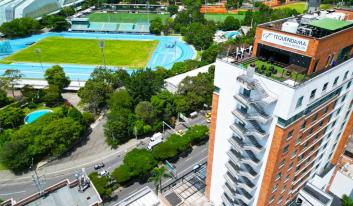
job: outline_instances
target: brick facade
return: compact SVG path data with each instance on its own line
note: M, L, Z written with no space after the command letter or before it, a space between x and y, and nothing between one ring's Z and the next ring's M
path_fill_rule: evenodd
M318 154L317 149L321 146L323 136L325 131L321 132L328 124L331 118L330 114L335 106L336 100L332 100L311 113L310 115L305 116L286 128L283 128L276 126L270 150L270 154L265 167L265 173L261 185L257 206L280 205L285 205L286 201L289 201L296 197L298 191L303 186L306 179L310 174L314 166L314 160ZM299 154L303 153L304 155L303 159L310 158L309 162L299 160ZM300 143L307 142L305 147ZM288 193L292 190L297 191L293 193ZM300 166L298 172L297 170L297 166ZM288 146L287 152L284 150ZM305 122L305 128L302 127ZM292 136L288 135L292 132ZM275 185L277 185L277 189L275 189Z
M213 165L214 147L215 140L216 124L217 119L218 105L219 95L213 92L212 105L211 120L209 138L208 157L207 165L206 182L206 188L205 193L207 198L210 199L210 190L211 186L212 170Z
M302 36L282 31L280 31L280 28L273 29L262 26L258 26L256 30L256 34L254 43L253 56L256 56L259 43L301 55L311 57L311 62L307 72L307 75L326 69L328 64L328 56L333 55L333 59L337 59L341 49L351 45L353 45L353 40L352 36L353 32L353 28L352 27L334 34L319 39L311 37ZM271 43L265 42L261 40L263 30L268 30L289 36L298 37L309 41L308 47L306 52L301 51L278 45ZM316 68L315 67L316 61L318 61ZM353 55L353 49L350 54Z

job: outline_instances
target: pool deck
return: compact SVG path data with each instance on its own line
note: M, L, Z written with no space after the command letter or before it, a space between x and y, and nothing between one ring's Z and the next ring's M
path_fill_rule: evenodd
M196 59L197 53L193 46L189 45L182 40L180 36L160 36L150 35L128 34L85 33L69 32L48 32L24 38L0 41L0 43L7 42L11 47L10 53L0 56L0 60L16 52L21 50L38 41L44 38L52 36L59 36L69 38L107 39L124 40L137 40L141 41L148 40L158 40L159 42L146 67L147 68L155 69L156 67L161 66L170 69L175 62L183 61L189 59ZM56 64L48 63L31 63L15 62L10 64L0 64L0 76L6 69L19 69L24 74L24 78L31 79L44 79L44 73L46 69L51 67ZM71 80L79 82L88 80L89 76L98 65L68 64L60 64L64 69L65 73L69 76ZM135 70L128 68L118 68L128 70L129 74ZM175 47L171 48L166 47L171 44L175 42ZM119 69L114 67L107 67L113 69Z

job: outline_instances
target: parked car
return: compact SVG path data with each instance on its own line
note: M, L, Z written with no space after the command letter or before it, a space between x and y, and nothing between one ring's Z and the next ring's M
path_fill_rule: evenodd
M105 170L102 170L98 172L99 176L103 177L104 176L108 176L109 174L109 172Z
M105 166L103 162L99 163L94 165L94 169L97 170L103 168Z

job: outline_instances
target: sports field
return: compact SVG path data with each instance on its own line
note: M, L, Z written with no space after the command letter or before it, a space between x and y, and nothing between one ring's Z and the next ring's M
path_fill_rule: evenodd
M282 5L277 7L275 7L275 9L282 8L288 8L297 10L300 13L304 13L304 10L305 12L307 6L306 3L307 2L297 2L295 3L291 3L286 5ZM328 9L332 7L332 5L326 4L321 4L320 7L322 9Z
M99 43L97 39L81 39L75 38L53 37L47 37L32 45L27 48L5 58L2 62L31 62L56 63L78 64L89 65L102 65L102 58L101 51L98 44ZM158 40L144 41L122 40L105 40L104 54L106 65L134 68L144 68L147 64L156 47L158 44ZM34 52L38 47L41 51L39 56Z
M164 21L165 19L169 17L169 15L167 14L144 14L124 13L93 13L88 16L88 17L91 22L106 22L125 23L131 23L146 22L150 22L148 21L156 18L159 17Z
M223 22L225 20L227 16L232 16L236 19L240 20L241 22L245 17L245 15L239 14L205 14L205 18L208 20L211 20L217 22Z

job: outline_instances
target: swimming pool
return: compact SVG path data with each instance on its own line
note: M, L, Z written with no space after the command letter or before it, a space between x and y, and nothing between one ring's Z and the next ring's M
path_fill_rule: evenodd
M33 35L29 37L11 40L7 40L9 45L11 46L11 52L8 54L0 56L1 59L27 47L35 42L47 37L56 36L71 38L105 39L128 40L158 40L159 42L148 63L145 67L153 69L160 66L170 69L175 62L183 61L189 59L194 59L196 56L196 52L193 47L182 40L181 37L175 36L165 36L145 35L133 34L89 33L67 32L49 32L44 34ZM24 78L37 79L44 79L44 73L46 69L51 67L55 64L45 63L42 64L38 63L25 63L17 62L19 63L4 64L0 64L0 76L6 69L18 69L24 74ZM64 68L65 73L69 76L71 80L84 81L88 79L90 75L97 66L97 65L64 64L63 64L59 64ZM175 43L175 47L166 47L172 43ZM128 70L129 74L134 70L127 68L123 68ZM107 68L117 69L113 67L109 67Z
M29 113L24 119L24 120L26 124L30 124L37 120L39 118L47 114L48 113L52 112L52 110L44 109L43 110L39 110Z

